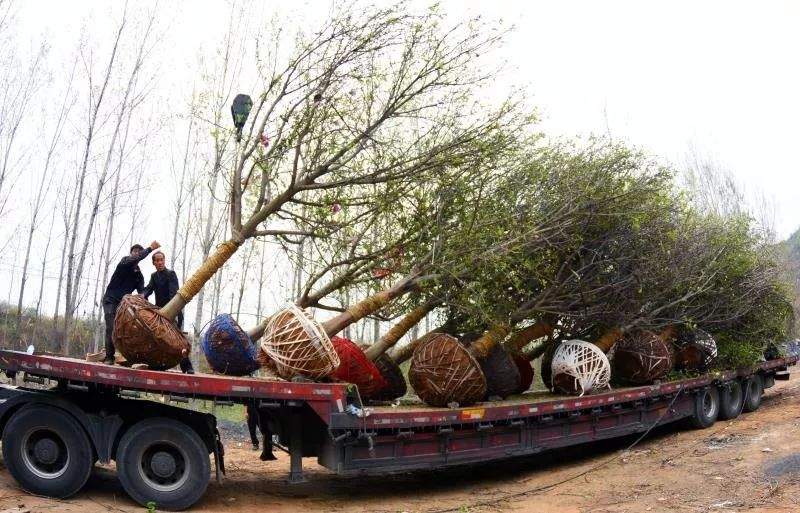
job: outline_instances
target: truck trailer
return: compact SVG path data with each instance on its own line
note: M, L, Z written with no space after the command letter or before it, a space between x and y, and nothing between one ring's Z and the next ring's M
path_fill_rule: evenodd
M189 508L203 496L213 471L217 480L224 479L224 449L214 415L185 408L191 400L205 400L217 405L253 405L290 456L288 482L303 482L303 457L316 457L321 465L341 475L379 474L438 468L527 456L572 445L646 432L657 426L682 420L697 428L707 428L719 419L730 419L759 408L764 390L774 385L775 379L789 379L789 367L797 363L797 356L773 358L754 366L643 386L621 388L579 397L532 391L501 401L493 401L462 408L433 408L421 404L368 406L361 403L357 389L350 384L289 382L276 379L157 371L107 365L59 356L0 350L0 368L11 381L0 386L0 424L3 458L9 472L26 492L62 499L80 492L96 463L115 461L119 480L130 497L141 504L154 503L158 509L180 510Z

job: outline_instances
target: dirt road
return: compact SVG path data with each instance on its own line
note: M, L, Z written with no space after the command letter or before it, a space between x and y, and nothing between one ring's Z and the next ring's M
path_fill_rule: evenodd
M291 486L283 484L288 463L285 454L277 462L263 463L247 447L233 440L227 444L228 477L222 485L211 483L204 499L191 510L197 512L263 513L268 512L431 512L449 508L457 512L639 512L711 512L758 511L774 513L800 510L800 375L769 390L760 411L729 422L719 422L707 430L695 431L674 427L659 429L628 453L620 452L634 440L630 438L575 448L555 454L473 467L364 479L340 478L306 459L309 483ZM41 512L60 511L87 513L145 511L125 496L110 467L99 467L81 494L65 502L32 497L20 490L3 467L0 471L0 510ZM509 498L492 504L476 505L482 501ZM594 468L614 457L607 465Z

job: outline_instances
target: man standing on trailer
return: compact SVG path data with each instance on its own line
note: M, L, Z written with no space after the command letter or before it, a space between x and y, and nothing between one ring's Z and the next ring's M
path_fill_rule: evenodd
M161 246L157 241L153 241L147 249L138 244L134 244L130 249L130 254L122 258L116 267L106 288L102 302L105 326L105 363L111 365L115 364L115 348L113 342L113 328L117 309L124 295L131 293L135 290L141 293L144 289L144 281L142 273L138 266L139 262L152 252Z
M164 307L173 297L178 292L179 284L176 273L172 270L166 268L165 255L162 251L156 251L152 256L152 262L156 270L151 276L148 284L142 293L147 300L151 294L155 293L155 302L158 307ZM187 357L180 361L180 368L182 372L192 374L194 373L190 359ZM183 324L184 316L182 310L177 316L176 323L179 329L183 330Z

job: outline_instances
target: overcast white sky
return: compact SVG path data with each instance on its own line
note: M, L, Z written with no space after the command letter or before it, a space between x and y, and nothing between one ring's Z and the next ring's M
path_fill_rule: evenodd
M482 0L447 0L441 3L452 16L479 14L503 20L515 26L504 52L512 71L507 79L527 86L543 118L543 126L552 133L574 134L611 133L675 162L680 162L692 146L730 170L750 190L758 189L777 204L776 229L784 237L800 225L799 158L795 149L800 136L800 68L797 64L800 47L800 3L789 1L737 2L541 1ZM170 31L163 52L165 88L193 82L198 49L209 44L209 35L221 28L228 9L226 2L163 2L160 7L171 14ZM71 51L82 24L99 31L108 30L108 3L72 1L25 1L22 7L23 33L33 41L44 32L66 52ZM290 10L298 24L325 13L327 1L308 1L288 7L284 3L266 2L253 4L254 19Z
M452 17L479 15L501 19L515 27L501 53L508 66L502 77L503 84L525 86L542 117L542 128L551 135L611 134L679 165L692 147L704 158L711 158L734 174L749 194L762 193L776 204L775 229L783 238L800 226L800 158L795 148L800 138L800 68L797 63L800 46L800 2L580 1L521 2L506 0L444 0L441 7ZM158 49L157 87L161 95L185 106L198 74L199 54L216 49L230 10L228 2L191 1L183 2L164 1L159 4L161 27L169 27ZM17 41L35 48L44 37L51 45L51 61L56 69L67 66L79 40L82 27L86 27L92 44L105 54L122 5L119 1L18 1ZM329 11L329 0L297 2L253 2L250 9L253 26L279 14L287 25L298 23L310 26ZM151 211L142 213L141 234L167 241L171 227ZM150 176L169 175L167 162L161 165L156 152ZM249 92L254 89L244 76L236 90ZM153 5L149 2L130 2L131 10ZM57 103L57 99L42 97L41 104ZM142 267L146 274L151 271L149 262ZM428 5L426 1L414 0L414 5ZM166 188L156 188L156 194L165 194ZM487 98L497 92L486 91Z

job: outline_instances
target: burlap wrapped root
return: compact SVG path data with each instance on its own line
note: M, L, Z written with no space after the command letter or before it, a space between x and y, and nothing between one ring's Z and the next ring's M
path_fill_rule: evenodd
M390 401L403 396L407 394L407 386L405 377L397 363L390 357L386 354L381 354L374 362L385 382L385 386L372 396L371 399L379 401Z
M454 337L444 334L436 334L418 345L414 351L409 374L409 380L417 394L425 403L433 406L444 407L454 403L465 406L482 400L486 396L487 383L479 364L469 351Z
M214 371L223 374L235 376L243 376L251 374L261 366L258 360L258 348L248 335L229 314L223 314L216 317L209 325L201 338L201 347L210 366Z
M520 369L514 359L500 344L493 346L486 358L479 360L480 367L485 377L487 385L486 397L490 399L495 398L504 398L519 392L522 381Z
M162 315L157 307L139 295L125 295L118 308L114 323L113 338L116 349L131 363L143 363L153 370L162 370L174 367L189 353L190 345L184 334L180 331L173 321Z

